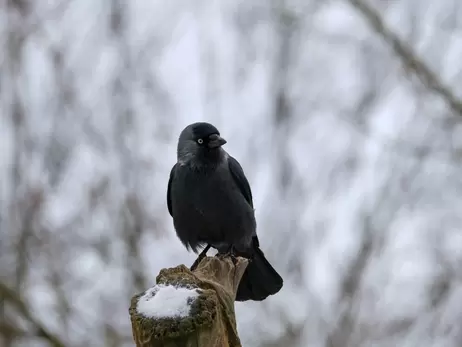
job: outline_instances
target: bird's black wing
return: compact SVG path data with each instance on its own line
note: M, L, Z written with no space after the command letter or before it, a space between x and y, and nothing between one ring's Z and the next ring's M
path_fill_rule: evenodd
M177 164L175 164L172 169L170 173L168 184L167 193L167 204L168 210L171 216L173 217L172 207L171 194L171 188L172 182Z
M253 209L253 199L251 189L248 181L241 166L237 160L230 156L229 155L228 161L229 169L234 180L246 200L250 205ZM259 248L259 242L258 238L255 233L252 238L253 240L253 247Z
M253 201L251 189L248 181L241 166L237 160L230 156L228 158L228 163L229 169L234 180L246 200L250 205L253 209Z

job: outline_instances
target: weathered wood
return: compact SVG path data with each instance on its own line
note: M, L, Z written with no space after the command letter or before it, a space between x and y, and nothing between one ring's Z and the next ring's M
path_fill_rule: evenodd
M131 301L131 305L129 310L131 319L133 336L137 347L177 347L181 346L194 347L240 347L241 345L237 332L235 319L234 302L239 282L249 262L243 258L238 258L235 265L230 257L205 257L194 271L190 271L186 266L180 265L174 268L162 269L156 279L156 285L172 285L185 288L197 288L200 294L190 304L189 317L174 317L154 318L144 316L137 311L138 302L143 293L134 296Z

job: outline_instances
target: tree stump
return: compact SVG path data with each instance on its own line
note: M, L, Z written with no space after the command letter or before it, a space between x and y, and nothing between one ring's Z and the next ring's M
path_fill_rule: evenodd
M234 307L234 303L239 283L249 261L243 258L238 258L235 265L230 257L206 257L202 260L194 271L190 271L184 264L173 268L162 269L156 279L156 285L148 290L133 297L129 311L131 320L133 336L137 347L175 347L179 346L196 347L237 347L241 345L237 332Z

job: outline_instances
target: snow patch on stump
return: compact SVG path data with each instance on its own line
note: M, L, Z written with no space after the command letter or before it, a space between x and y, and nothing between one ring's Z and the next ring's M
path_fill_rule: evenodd
M192 289L176 286L159 284L147 290L139 299L137 305L137 312L145 317L158 318L168 318L185 317L189 316L191 305L200 294L197 289Z

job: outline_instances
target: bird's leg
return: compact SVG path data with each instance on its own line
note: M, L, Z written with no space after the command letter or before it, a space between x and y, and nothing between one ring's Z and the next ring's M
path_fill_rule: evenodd
M192 265L190 269L190 271L194 271L202 260L206 255L211 246L208 244L199 255L198 257Z
M225 255L230 257L234 265L238 264L237 263L236 251L235 250L234 245L230 245L230 246L226 252Z

